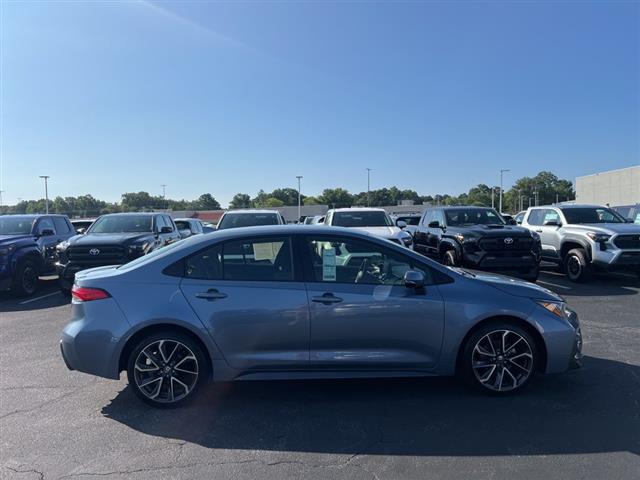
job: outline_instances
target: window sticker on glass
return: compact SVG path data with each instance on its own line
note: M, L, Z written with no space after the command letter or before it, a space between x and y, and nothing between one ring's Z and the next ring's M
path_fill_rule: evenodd
M264 243L253 243L254 257L254 261L266 260L271 261L269 262L274 263L277 256L284 242L268 242Z
M323 250L322 255L323 277L323 281L336 281L336 248L330 248Z

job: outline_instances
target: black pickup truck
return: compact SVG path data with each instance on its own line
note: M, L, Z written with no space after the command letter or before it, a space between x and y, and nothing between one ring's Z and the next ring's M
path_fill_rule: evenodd
M426 209L418 226L412 229L414 240L414 250L450 266L457 266L489 271L515 276L531 281L537 281L541 251L540 237L535 233L507 222L492 208L480 207L435 207Z
M84 234L77 235L57 246L59 260L57 266L62 289L66 291L70 290L73 284L75 275L78 271L100 266L123 264L173 242L180 240L181 236L174 222L169 215L161 213L122 213L103 215L96 220Z

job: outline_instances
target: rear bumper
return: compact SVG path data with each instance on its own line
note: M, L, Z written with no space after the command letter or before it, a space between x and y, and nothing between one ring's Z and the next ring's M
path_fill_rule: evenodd
M121 341L130 327L122 312L113 298L109 298L92 302L72 303L72 318L62 332L60 343L61 354L67 368L102 377L113 379L119 379L119 356L121 349Z

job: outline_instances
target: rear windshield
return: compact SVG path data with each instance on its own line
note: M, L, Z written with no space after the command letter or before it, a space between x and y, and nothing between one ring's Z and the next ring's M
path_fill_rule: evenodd
M252 226L273 225L279 225L277 213L236 213L224 215L224 216L218 225L217 229L223 229Z
M176 226L178 230L190 229L190 225L189 222L185 221L181 221L177 220L179 221L175 221Z
M389 226L393 225L390 219L386 213L381 211L355 211L353 212L334 212L332 220L332 225L346 227L368 227Z
M602 207L579 207L575 208L563 208L561 209L566 219L569 224L585 224L608 223L625 223L625 219L616 212L610 209Z
M26 217L10 217L0 216L0 234L5 235L22 235L31 233L32 226L34 219Z
M127 233L152 232L152 216L122 215L120 216L105 216L96 220L88 231L88 233Z
M400 216L396 219L399 220L403 221L408 225L419 225L421 217L419 216L411 216L403 217L405 216Z
M491 209L451 209L445 210L445 213L448 226L460 226L483 225L504 225L505 223L503 219L499 216L495 210Z

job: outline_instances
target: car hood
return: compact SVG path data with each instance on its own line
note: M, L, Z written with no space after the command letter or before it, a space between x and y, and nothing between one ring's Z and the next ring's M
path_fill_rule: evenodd
M19 242L27 240L29 240L33 241L34 238L33 235L0 235L0 245L8 245Z
M562 297L555 293L545 288L533 283L518 279L506 276L488 272L464 269L474 275L474 280L481 282L508 294L520 297L525 297L535 299L553 301L565 301Z
M640 234L640 225L629 223L598 223L594 224L572 224L567 226L576 231L582 231L586 232L589 231L597 233L614 234Z
M154 234L150 233L122 233L114 234L102 233L78 235L74 237L70 240L70 244L74 246L86 246L122 244L129 244L144 240L152 237Z
M399 227L391 226L382 226L380 227L350 227L354 230L365 232L373 235L385 238L398 238L401 231L403 231Z

